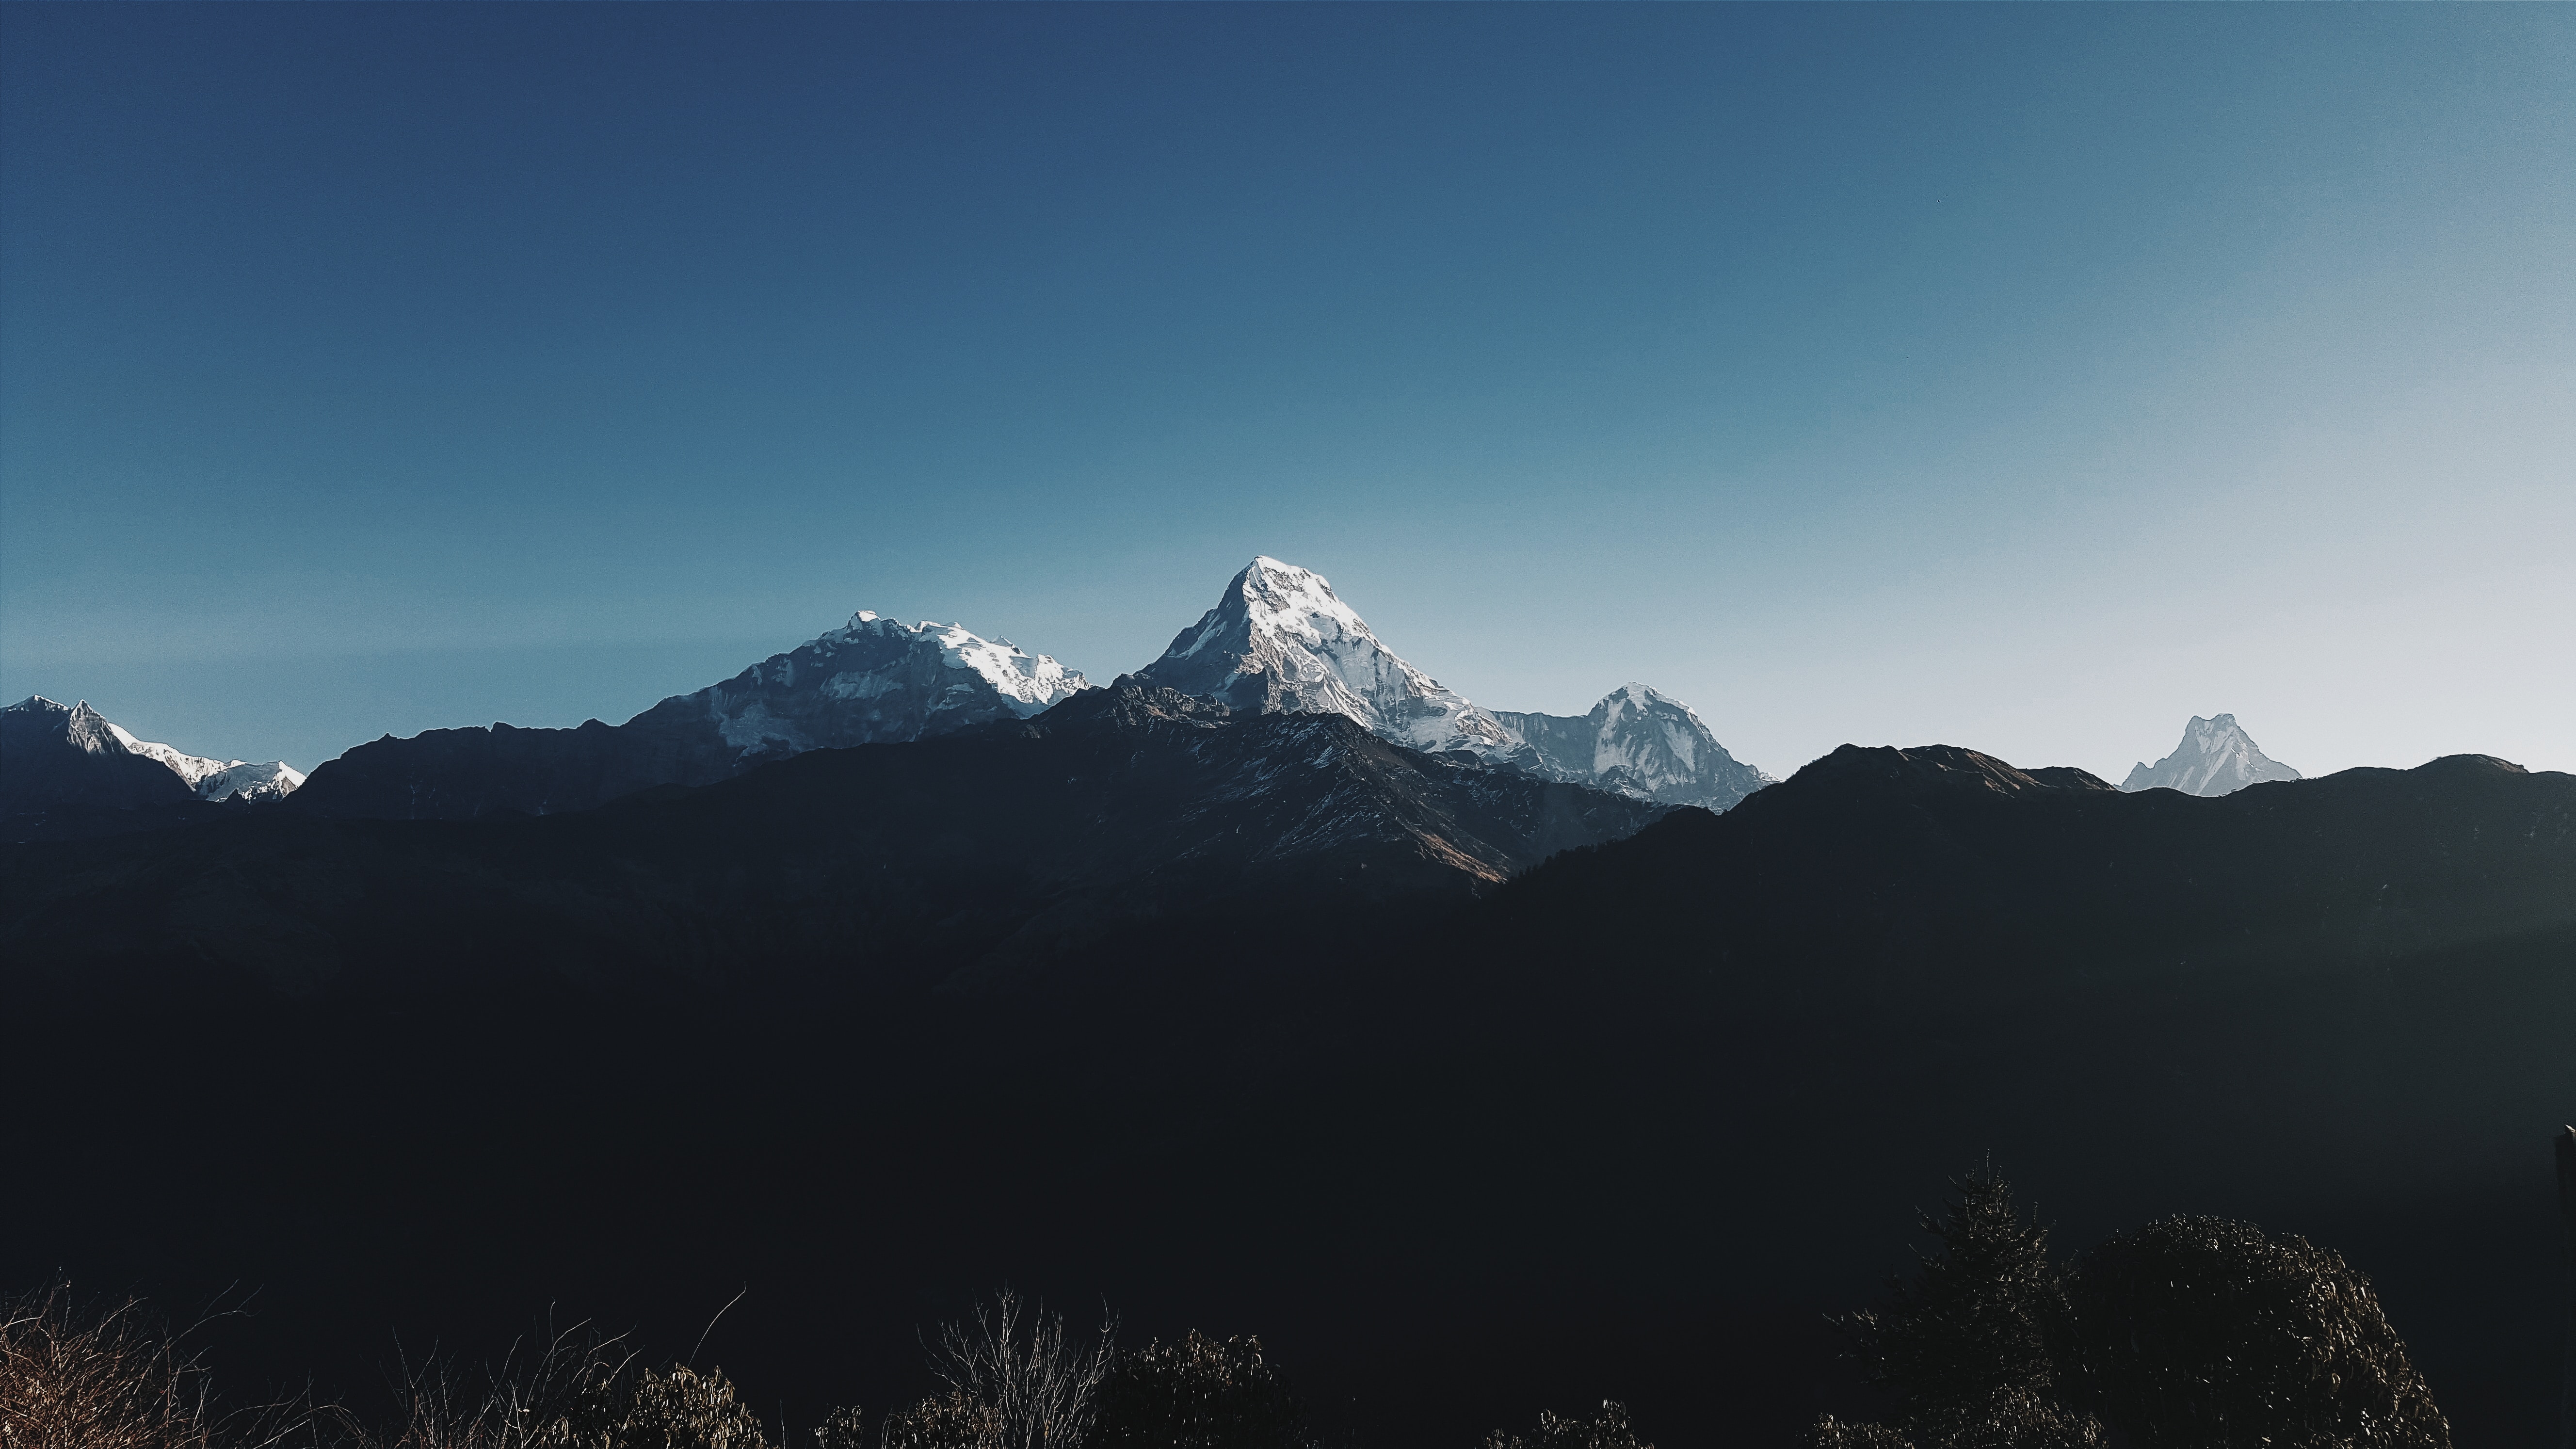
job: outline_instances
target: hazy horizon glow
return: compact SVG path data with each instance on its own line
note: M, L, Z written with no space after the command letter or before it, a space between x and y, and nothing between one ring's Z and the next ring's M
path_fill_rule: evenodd
M2564 8L16 7L0 7L0 690L88 700L120 725L193 752L312 765L363 739L460 724L616 721L871 610L1004 636L1104 680L1152 659L1256 552L1317 569L1397 652L1487 707L1577 713L1631 679L1690 702L1737 756L1783 776L1841 743L1946 743L2118 777L2172 749L2187 716L2234 712L2267 753L2309 774L2473 752L2576 771L2576 13Z

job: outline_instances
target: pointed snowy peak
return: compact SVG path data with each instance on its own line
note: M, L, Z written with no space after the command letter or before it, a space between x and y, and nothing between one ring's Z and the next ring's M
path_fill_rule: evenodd
M1520 745L1511 758L1516 766L1543 777L1591 784L1639 798L1724 811L1774 780L1762 771L1734 759L1689 705L1642 684L1631 683L1605 697L1584 717L1498 711L1494 714Z
M2151 767L2139 761L2121 785L2124 792L2167 787L2198 796L2223 796L2251 784L2302 779L2298 771L2264 755L2230 713L2208 718L2192 717L2175 751Z
M39 739L60 743L92 756L128 754L131 737L103 717L83 700L68 708L44 696L33 695L0 711L14 741L30 742Z
M61 725L67 742L89 755L116 755L132 753L125 744L131 737L107 720L83 700L76 703L62 718Z
M1382 737L1419 750L1498 754L1510 748L1508 732L1489 714L1390 651L1319 574L1265 556L1256 558L1230 582L1214 608L1178 635L1164 655L1134 676L1137 683L1220 700L1236 710L1261 713L1333 713L1351 718Z

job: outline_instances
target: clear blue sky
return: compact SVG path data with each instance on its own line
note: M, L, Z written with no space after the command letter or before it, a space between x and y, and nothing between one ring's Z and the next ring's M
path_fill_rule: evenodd
M1146 662L1258 551L1321 570L1396 649L1483 704L1574 712L1631 678L1691 700L1738 754L1781 774L1840 743L1950 742L2114 775L2171 747L2187 715L2234 711L2269 752L2311 772L2470 750L2576 768L2576 7L6 7L0 37L0 693L84 697L149 739L308 767L358 740L456 723L613 721L871 609L1005 635L1103 679Z

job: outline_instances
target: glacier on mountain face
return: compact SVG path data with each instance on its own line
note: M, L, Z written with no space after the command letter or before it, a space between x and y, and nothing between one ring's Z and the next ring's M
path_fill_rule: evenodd
M1586 784L1643 800L1725 809L1772 780L1733 759L1688 706L1639 684L1613 691L1588 716L1568 717L1486 710L1447 688L1389 650L1319 574L1259 556L1230 582L1215 608L1176 638L1165 654L1133 677L1137 683L1213 698L1244 711L1342 714L1395 743L1434 753L1463 751L1489 763L1546 779Z
M2209 718L2192 717L2176 750L2152 767L2139 761L2119 788L2131 792L2154 788L2172 788L2188 794L2209 797L2222 796L2256 783L2302 779L2300 772L2263 754L2230 713Z

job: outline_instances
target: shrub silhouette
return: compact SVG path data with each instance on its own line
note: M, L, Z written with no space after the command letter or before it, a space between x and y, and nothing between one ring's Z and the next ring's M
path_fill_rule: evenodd
M971 1324L946 1323L932 1352L934 1371L949 1389L887 1419L881 1430L882 1449L1078 1449L1088 1438L1114 1351L1114 1319L1103 1323L1097 1342L1086 1351L1069 1344L1061 1317L1027 1305L1006 1288L989 1307L978 1304ZM827 1449L859 1442L856 1410L842 1410L826 1422L837 1438Z
M999 1449L1008 1442L1004 1417L994 1405L978 1402L962 1391L953 1390L948 1394L925 1399L911 1410L889 1416L881 1430L881 1449Z
M2047 1256L2047 1229L2019 1212L2007 1182L1987 1168L1953 1181L1957 1196L1921 1225L1937 1242L1910 1279L1892 1279L1883 1304L1839 1320L1868 1379L1900 1400L1902 1413L1895 1425L1849 1424L1828 1417L1815 1426L1810 1440L1823 1449L1988 1449L2086 1449L2101 1442L2099 1425L2060 1408L2053 1395L2054 1372L2044 1334L2063 1301L2059 1275Z
M602 1339L583 1324L555 1335L530 1359L514 1354L486 1373L480 1392L459 1392L439 1362L405 1376L404 1420L387 1436L370 1434L339 1415L342 1449L771 1449L761 1425L719 1368L701 1374L684 1365L637 1373L618 1339Z
M858 1407L847 1407L832 1411L814 1431L815 1449L867 1449L863 1417Z
M555 1334L530 1358L513 1351L499 1366L484 1369L480 1390L460 1390L450 1377L448 1365L436 1360L404 1373L402 1416L399 1424L382 1436L364 1431L340 1416L344 1443L364 1449L587 1449L606 1440L625 1406L631 1360L615 1339L602 1339L585 1324Z
M1640 1442L1631 1428L1625 1406L1614 1401L1605 1401L1597 1414L1588 1419L1570 1419L1544 1411L1533 1433L1526 1439L1497 1430L1487 1436L1482 1449L1653 1449L1653 1445Z
M202 1371L170 1334L145 1321L140 1304L130 1300L102 1313L77 1313L63 1289L0 1306L0 1443L13 1449L204 1449L219 1442Z
M1302 1413L1280 1373L1265 1359L1259 1338L1208 1339L1193 1330L1176 1343L1150 1342L1144 1349L1116 1354L1102 1386L1097 1420L1088 1443L1092 1449L1296 1449L1308 1443Z
M2106 1443L2100 1425L2088 1416L2072 1413L2048 1396L2025 1388L1998 1389L1940 1420L1906 1421L1900 1428L1873 1423L1845 1423L1828 1415L1810 1430L1809 1443L1819 1449L2092 1449Z
M641 1376L612 1425L599 1441L598 1449L770 1449L757 1417L735 1398L735 1389L717 1368L702 1377L684 1365L675 1365L666 1375L648 1370Z
M1916 1449L1915 1443L1902 1432L1872 1422L1846 1423L1826 1414L1809 1432L1808 1443L1816 1449Z
M2365 1279L2338 1256L2294 1236L2273 1237L2251 1224L2201 1217L2175 1217L2115 1237L2077 1259L2049 1339L2067 1402L2089 1410L2148 1449L2217 1449L2260 1445L2322 1449L2449 1449L2449 1428Z
M1912 1278L1895 1280L1883 1305L1841 1321L1869 1378L1902 1401L1902 1413L1888 1425L1821 1420L1808 1435L1814 1449L2086 1449L2119 1439L2152 1449L2449 1449L2448 1428L2366 1281L2337 1255L2294 1237L2272 1237L2256 1226L2211 1218L2171 1218L2113 1238L2081 1256L2064 1276L2048 1262L2045 1231L2014 1209L2008 1185L1988 1171L1957 1181L1958 1199L1924 1225L1939 1242Z

